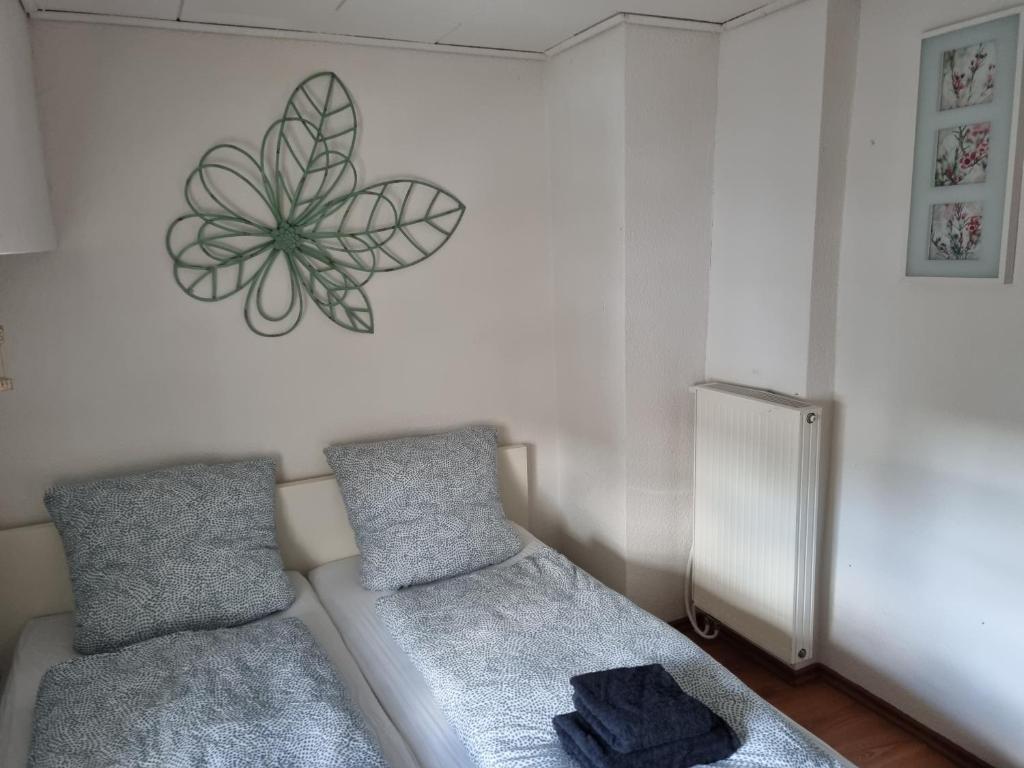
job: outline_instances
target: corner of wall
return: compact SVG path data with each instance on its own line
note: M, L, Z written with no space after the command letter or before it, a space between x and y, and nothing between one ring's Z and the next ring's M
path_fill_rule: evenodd
M828 0L820 141L818 160L818 188L808 336L808 361L806 390L808 398L823 406L820 465L821 469L818 562L816 572L815 643L821 657L828 655L825 629L831 609L832 581L832 558L833 460L836 416L834 395L840 250L841 246L851 117L855 84L860 5L859 0Z
M827 0L807 0L725 32L720 43L714 167L712 257L710 276L706 369L709 377L801 396L806 394L809 314L819 178L818 174L826 36Z
M847 158L849 147L849 132L856 73L856 58L859 22L859 0L828 0L827 11L820 136L817 161L818 173L814 247L811 275L811 298L808 331L808 357L806 395L812 399L830 399L833 391L839 254L842 231Z
M690 542L692 494L692 405L687 386L703 378L706 342L708 269L710 265L712 160L717 95L718 33L627 24L625 111L625 295L626 517L624 521L627 596L663 618L676 619L685 613L683 598L685 552ZM671 72L687 73L686 77L665 76Z
M545 65L545 104L548 148L549 252L553 279L557 425L559 448L559 510L554 523L562 549L575 561L614 588L625 590L625 557L622 531L624 516L624 362L622 355L625 311L623 286L624 178L625 31L621 25L553 56Z
M551 255L555 286L561 517L567 554L610 585L664 618L677 618L683 614L683 565L689 540L692 452L688 385L704 376L711 211L712 155L717 97L718 34L624 23L553 57L546 65L545 88L550 165Z

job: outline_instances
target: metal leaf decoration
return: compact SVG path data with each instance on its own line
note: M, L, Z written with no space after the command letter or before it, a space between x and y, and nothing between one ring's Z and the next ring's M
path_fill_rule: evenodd
M309 301L335 323L352 331L373 333L375 319L364 287L375 273L402 269L429 258L445 244L460 223L465 207L457 198L432 183L410 179L395 179L358 189L353 157L357 132L356 112L350 93L335 74L323 71L306 79L292 93L282 115L264 134L258 156L234 144L217 144L207 151L185 181L185 199L189 212L176 219L167 230L166 247L173 260L176 283L190 296L203 301L217 301L245 290L244 317L252 330L264 336L281 336L296 328Z

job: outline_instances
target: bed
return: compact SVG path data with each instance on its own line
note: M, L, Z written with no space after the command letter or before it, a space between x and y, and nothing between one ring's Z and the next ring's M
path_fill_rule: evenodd
M24 766L28 758L32 727L33 711L40 682L45 672L53 666L78 656L72 649L74 618L70 612L31 619L18 639L0 706L0 766ZM268 621L288 617L300 618L327 654L337 675L376 735L383 755L394 768L420 768L420 765L390 719L383 710L365 678L308 582L300 573L289 571L288 576L295 590L296 598L294 604L280 615L261 620Z
M439 640L437 653L414 659L396 638L402 634L393 625L390 630L377 607L378 600L392 598L396 593L367 591L360 585L358 555L323 565L309 572L310 580L385 709L423 765L468 768L484 766L571 766L547 726L549 699L519 708L516 701L531 700L532 670L526 668L539 662L520 646L517 657L499 650L489 659L482 643L465 653L445 635ZM787 764L768 755L778 748L799 755L792 764L836 766L852 766L827 745L767 704L683 636L665 625L666 637L691 651L703 674L713 673L716 679L725 680L733 696L757 707L761 717L777 718L780 735L779 743L739 754L722 766L766 766ZM480 681L458 671L475 664L504 666L505 684L483 692L488 696L499 694L504 712L481 712L475 723L470 709L450 706L469 691L482 688ZM516 527L525 547L516 557L483 571L499 571L552 552L521 526ZM475 631L479 625L463 626L451 613L458 600L429 608L462 631ZM435 662L446 655L453 661L443 670ZM570 708L568 685L564 692L563 711ZM462 731L453 725L451 713L464 725ZM507 621L498 608L495 612L495 621ZM570 673L561 670L554 673L566 681ZM412 621L422 622L424 614L409 617ZM411 596L417 587L399 592ZM532 706L542 713L533 718ZM444 589L443 585L427 585L432 589ZM538 624L530 632L544 632ZM507 734L498 732L511 723ZM507 666L498 661L504 655Z
M26 762L32 734L33 713L42 678L49 668L78 656L71 648L75 625L68 568L60 537L52 523L40 523L0 531L0 736L0 766L23 766ZM396 768L422 767L385 711L303 574L318 565L351 556L358 552L333 475L278 484L276 533L283 562L297 597L291 608L270 618L294 617L300 618L327 654L336 673L378 737L384 757ZM500 448L498 460L503 502L511 518L528 521L528 455L525 445Z
M300 617L327 653L337 673L377 734L384 754L394 767L451 768L500 765L547 766L570 765L547 731L542 738L530 738L510 762L494 762L486 744L494 744L496 729L486 722L473 739L466 736L466 723L451 709L452 696L459 688L458 674L449 686L435 664L438 638L414 645L395 641L404 634L394 620L403 613L398 602L432 590L443 598L448 585L464 584L465 576L395 593L372 593L360 585L360 556L334 476L278 485L277 535L282 557L299 598L284 615ZM31 733L32 709L40 679L49 666L71 657L72 614L67 571L57 534L48 523L0 532L0 664L13 652L0 709L0 765L23 765ZM559 565L576 580L590 578L530 535L528 453L526 446L505 446L498 453L498 471L502 505L525 547L507 561L469 575L470 580L513 571L518 564L532 564L538 557ZM644 615L668 645L682 649L748 705L763 706L792 748L816 756L806 764L831 766L850 765L816 738L770 707L680 634L631 605L628 609ZM531 664L528 652L522 659L498 659L506 685ZM772 766L775 762L732 760L731 766ZM390 628L376 603L391 600ZM464 645L452 651L453 658L471 659ZM510 697L507 708L514 719L518 710L516 697ZM616 595L593 581L593 591ZM433 634L444 637L450 630L451 623ZM408 616L415 623L416 610Z

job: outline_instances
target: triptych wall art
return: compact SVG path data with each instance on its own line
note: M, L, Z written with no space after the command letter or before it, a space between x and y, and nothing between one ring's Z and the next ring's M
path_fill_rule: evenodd
M1018 127L1021 104L1021 73L1024 50L1024 12L1020 8L926 33L921 46L914 166L906 274L912 277L941 277L1010 280L1017 237L1021 154Z

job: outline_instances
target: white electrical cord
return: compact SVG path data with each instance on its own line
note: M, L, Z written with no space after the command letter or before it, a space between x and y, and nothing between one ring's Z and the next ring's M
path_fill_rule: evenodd
M684 584L684 600L688 619L695 632L701 637L707 639L715 639L719 634L717 623L706 615L704 617L704 627L702 628L696 614L696 608L692 596L693 562L692 563L693 547L691 538L691 543L687 553L685 572L686 576Z

